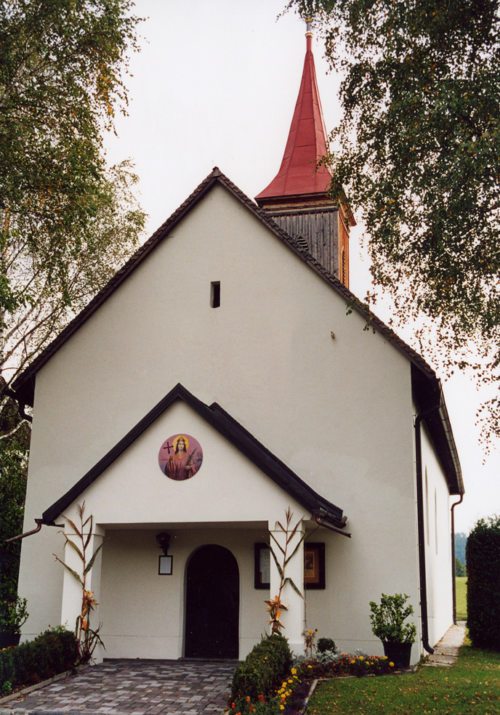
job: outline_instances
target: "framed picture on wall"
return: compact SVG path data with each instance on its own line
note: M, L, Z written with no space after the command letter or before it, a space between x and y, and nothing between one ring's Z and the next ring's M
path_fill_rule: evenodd
M307 589L325 589L325 543L306 543L304 545L304 587Z
M254 543L254 585L255 589L270 589L270 559L271 557L269 545L264 543Z
M325 543L304 543L304 587L307 589L325 589ZM254 585L255 589L270 589L270 561L271 557L269 545L264 543L254 543Z

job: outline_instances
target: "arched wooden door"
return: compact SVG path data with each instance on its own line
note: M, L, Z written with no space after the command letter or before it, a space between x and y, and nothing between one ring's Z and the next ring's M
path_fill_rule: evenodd
M217 545L207 545L196 550L188 562L186 573L185 636L185 657L210 658L238 658L239 648L239 574L236 559L229 550Z

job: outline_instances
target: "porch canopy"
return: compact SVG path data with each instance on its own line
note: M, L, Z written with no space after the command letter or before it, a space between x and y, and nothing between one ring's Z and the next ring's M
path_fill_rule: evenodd
M293 513L292 525L299 524L289 551L299 546L287 569L287 575L300 585L304 578L304 555L302 535L310 522L344 533L346 519L341 509L317 493L216 403L206 406L181 385L177 385L71 488L43 513L43 523L49 525L64 522L67 534L72 538L72 523L78 522L80 505L85 504L85 515L93 516L94 533L89 535L90 554L104 541L104 548L95 561L87 583L101 605L97 615L113 657L178 657L188 653L182 630L188 607L182 600L183 580L193 553L209 544L218 544L235 553L239 570L247 585L247 592L238 589L238 596L254 604L261 603L263 594L248 596L249 573L253 565L252 545L259 541L268 542L271 532L277 542L286 538L279 523L284 524L287 508ZM144 620L141 634L153 629L149 636L132 637L123 614L130 609L118 606L120 601L133 603L131 581L134 577L147 590L164 589L144 611L151 612L162 602L176 603L171 621L176 634L158 641L151 620ZM288 639L295 651L300 652L303 644L304 602L292 589L288 589L286 623ZM154 542L158 531L168 532L177 569L166 590L153 578L160 549ZM64 571L61 623L74 623L81 604L81 593L70 572ZM249 625L247 642L243 630L252 620L242 606L239 651L240 658L256 638ZM279 571L271 558L269 592L273 594L279 591ZM67 543L64 556L66 563L76 570L79 566L77 555ZM264 617L257 637L266 623Z

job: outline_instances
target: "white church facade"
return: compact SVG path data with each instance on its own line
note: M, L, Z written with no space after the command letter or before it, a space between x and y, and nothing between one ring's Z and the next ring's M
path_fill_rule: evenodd
M413 662L440 638L453 621L451 515L452 496L464 493L459 461L439 381L424 360L367 310L348 289L348 227L354 221L347 205L329 199L327 169L315 170L326 143L309 37L303 77L283 162L277 177L253 202L216 168L83 311L16 381L18 399L34 409L25 521L26 532L36 519L41 531L23 540L19 590L27 599L30 615L23 632L29 639L50 625L74 624L82 598L76 583L54 558L74 559L60 532L82 503L97 525L89 548L104 544L89 576L98 604L96 617L106 649L99 656L129 658L243 658L269 627L264 600L275 595L279 575L268 551L270 530L280 539L278 524L290 508L304 538L287 571L303 589L303 599L289 587L284 591L286 635L296 653L303 650L303 629L314 628L347 651L381 652L381 645L371 632L368 603L384 593L407 593L414 608L418 639L412 653Z

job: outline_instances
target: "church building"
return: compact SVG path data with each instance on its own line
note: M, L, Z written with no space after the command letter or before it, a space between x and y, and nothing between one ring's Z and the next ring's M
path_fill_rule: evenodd
M355 221L346 199L333 200L328 192L332 174L319 162L328 149L308 27L303 73L282 162L274 179L252 200L217 168L213 170L88 305L15 381L19 401L34 408L24 529L37 532L23 539L19 591L28 601L29 617L22 636L30 639L50 625L65 624L72 630L81 607L81 589L53 554L78 570L79 560L60 532L71 534L82 504L95 525L87 545L90 554L102 545L87 579L98 603L93 620L105 645L98 658L243 658L269 629L265 600L275 597L281 579L269 545L283 542L287 511L291 511L290 551L298 547L286 570L302 594L287 585L283 592L285 633L295 653L303 653L305 628L318 629L318 636L333 638L343 651L383 652L370 627L369 602L386 593L407 593L416 613L417 641L411 654L414 663L438 641L453 622L452 554L452 503L463 491L460 465L441 386L432 368L349 291L349 230Z

